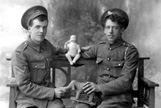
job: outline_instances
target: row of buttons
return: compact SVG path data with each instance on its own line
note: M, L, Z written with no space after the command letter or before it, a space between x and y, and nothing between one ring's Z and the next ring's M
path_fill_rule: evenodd
M108 56L107 60L110 61L110 58ZM110 68L107 68L108 71L110 71Z

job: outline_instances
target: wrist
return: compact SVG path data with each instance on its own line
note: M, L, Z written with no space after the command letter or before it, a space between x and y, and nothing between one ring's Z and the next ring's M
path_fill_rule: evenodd
M97 85L98 90L97 91L97 92L101 92L101 90L100 85Z

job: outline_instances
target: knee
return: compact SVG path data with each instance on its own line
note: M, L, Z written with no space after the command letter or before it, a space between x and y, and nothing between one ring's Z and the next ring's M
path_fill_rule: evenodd
M52 101L49 101L47 108L65 108L65 106L62 100L56 100Z
M58 105L55 107L52 108L65 108L65 106L63 105Z
M98 106L96 107L98 108L106 108L108 106L100 105ZM110 107L109 106L109 108L110 108Z
M62 103L57 104L53 105L53 107L51 108L65 108L65 105Z
M80 103L78 104L77 104L75 108L90 108L90 106L86 104L82 104Z
M62 103L54 103L56 104L51 107L53 108L65 108L65 105Z

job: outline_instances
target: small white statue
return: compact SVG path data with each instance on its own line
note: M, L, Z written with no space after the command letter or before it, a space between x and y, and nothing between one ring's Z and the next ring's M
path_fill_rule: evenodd
M64 48L68 50L68 51L65 55L67 58L71 66L72 65L76 63L76 62L80 57L80 55L81 49L79 44L77 44L77 39L76 35L71 35L70 40L65 43ZM72 59L73 57L73 61Z

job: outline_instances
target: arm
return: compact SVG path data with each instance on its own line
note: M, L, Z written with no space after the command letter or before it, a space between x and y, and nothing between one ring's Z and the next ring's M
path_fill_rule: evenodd
M97 48L98 50L97 46L89 46L87 47L83 47L81 48L82 50L81 56L85 58L96 58L97 54Z
M49 41L47 41L48 45L48 47L49 45L52 51L52 53L53 55L64 54L67 52L67 49L66 49L52 45Z
M81 47L81 51L85 51L89 50L92 46L84 46L86 47Z

